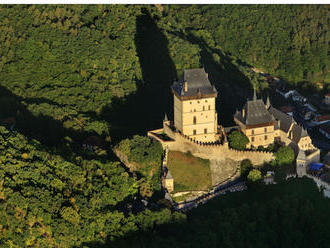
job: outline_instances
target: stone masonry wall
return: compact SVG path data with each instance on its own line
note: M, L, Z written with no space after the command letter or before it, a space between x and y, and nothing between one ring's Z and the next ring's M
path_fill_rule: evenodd
M190 138L172 130L165 122L163 131L171 138L176 142L170 142L167 144L163 144L170 150L178 151L183 152L191 152L195 156L202 158L212 160L210 159L223 160L229 158L236 161L240 161L246 159L250 159L253 164L257 165L261 164L266 161L270 161L274 159L274 154L270 152L256 151L241 151L229 148L228 143L222 144L197 142L191 139Z

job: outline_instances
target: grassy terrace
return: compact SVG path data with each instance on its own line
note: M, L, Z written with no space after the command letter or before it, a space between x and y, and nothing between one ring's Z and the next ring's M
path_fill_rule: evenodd
M167 165L174 179L174 192L192 190L206 190L211 188L211 180L210 161L192 156L190 153L185 153L174 151L170 151L168 155L168 163Z

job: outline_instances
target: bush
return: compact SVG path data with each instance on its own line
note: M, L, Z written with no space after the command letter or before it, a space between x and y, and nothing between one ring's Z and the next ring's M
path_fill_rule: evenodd
M294 162L295 156L294 152L290 147L286 146L282 147L281 146L275 154L275 157L277 165L283 166L284 165L290 165Z
M246 160L242 160L240 166L240 174L242 178L246 178L251 170L253 169L253 166L250 160L248 159L244 159Z
M249 141L248 137L244 134L238 131L233 131L233 132L229 134L229 143L230 147L235 148L233 149L243 150L247 147L246 146L249 142Z
M256 182L260 180L261 180L262 176L261 177L261 173L258 169L254 169L250 171L247 177L248 180L252 182Z

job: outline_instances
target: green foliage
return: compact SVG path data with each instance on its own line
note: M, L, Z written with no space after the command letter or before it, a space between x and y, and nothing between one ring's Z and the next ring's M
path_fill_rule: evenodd
M29 137L0 127L0 244L5 247L78 247L85 243L116 239L140 230L155 230L159 224L186 220L184 215L166 210L156 211L144 211L135 215L124 211L124 205L136 197L139 191L145 197L160 189L160 159L162 152L160 144L142 136L120 142L120 148L131 160L140 165L138 169L143 179L138 181L125 172L119 163L110 158L105 149L90 156L80 151L79 140L86 138L81 134L92 133L97 134L109 142L122 131L127 136L127 131L158 126L168 102L167 88L185 69L206 66L216 84L222 91L221 103L227 107L222 109L220 121L227 121L252 84L261 92L268 87L263 78L253 72L245 62L291 81L305 81L297 85L303 92L318 91L317 87L307 81L329 82L328 6L308 5L287 6L261 5L241 6L235 5L203 6L189 5L150 6L98 5L2 5L0 19L0 122L9 117L16 117L15 129ZM182 241L176 240L174 235L166 235L165 242L160 235L153 237L157 244L204 246L217 246L256 247L256 240L268 240L261 247L269 246L269 242L275 247L323 246L317 241L328 240L327 214L313 201L281 198L280 205L276 199L267 205L237 207L233 212L217 207L210 223L212 228L216 225L218 233L209 233L210 228L204 217L189 223L191 227L199 226L198 235L188 228L173 228L175 232L189 230L192 236ZM279 151L275 162L282 165L292 162L292 153ZM246 227L239 236L248 237L233 241L230 234L242 227ZM245 149L246 138L239 142L230 142L239 149ZM131 124L118 125L113 119L122 120L126 116ZM143 95L146 105L137 105L137 100L141 100L141 92L148 93ZM317 227L310 230L300 230L301 225ZM147 9L152 17L146 24L145 13ZM44 143L51 143L55 147L46 147ZM264 224L259 230L255 222ZM293 237L289 230L298 230ZM289 240L302 241L296 245ZM261 213L255 217L249 213ZM129 106L122 111L121 105ZM138 111L137 118L131 114ZM329 208L325 202L323 210ZM312 216L305 219L300 216ZM274 240L278 236L283 238Z
M233 131L233 132L229 134L228 139L229 137L229 143L230 147L231 147L238 150L244 150L249 142L249 140L246 135L241 132L237 131Z
M154 191L160 190L160 175L161 159L163 152L161 144L157 141L148 137L136 135L131 139L127 139L123 140L118 144L117 149L122 153L127 156L129 162L133 162L136 166L137 171L147 180L145 181L143 180L140 185L140 192L143 197L150 197Z
M80 246L83 242L100 241L107 239L112 240L143 228L152 228L156 225L161 224L176 218L167 211L150 211L146 213L142 212L138 215L144 218L134 216L131 212L124 214L123 207L128 200L137 197L139 182L129 175L118 162L112 162L103 158L102 162L96 158L88 160L76 155L72 161L65 160L61 155L57 155L55 149L45 147L35 140L28 140L23 135L9 131L0 125L0 245L18 247L34 246L51 247L67 247ZM146 195L151 186L144 185Z
M247 177L248 180L252 182L256 182L260 180L261 180L262 176L260 170L256 169L254 169L250 171Z
M160 226L156 231L140 233L124 239L122 243L114 243L107 246L122 247L159 247L160 243L167 247L290 247L327 247L330 239L328 231L330 220L330 216L326 210L330 207L330 201L322 196L314 182L310 179L296 179L283 184L270 185L266 186L262 185L246 191L224 195L208 202L189 212L187 220L179 224L175 224ZM234 234L239 231L239 235Z
M294 161L295 157L294 152L290 147L286 146L282 147L281 146L275 154L276 163L281 166L286 165L291 165Z
M240 164L240 175L242 178L246 178L249 174L249 173L253 168L252 162L248 159L244 159L246 160L242 160Z
M127 156L129 160L134 162L141 163L151 162L155 164L159 163L163 151L162 147L160 143L148 137L136 135L131 139L126 139L120 142L119 147L120 151L121 151Z
M94 131L100 134L109 132L107 123L101 121L95 122L89 112L94 111L99 115L105 106L111 104L113 98L122 98L136 90L135 80L141 79L140 65L135 51L134 36L136 15L140 14L140 9L121 5L104 6L100 5L80 6L76 5L58 6L53 5L23 6L1 6L0 28L1 32L0 40L4 45L0 51L0 73L2 80L2 84L19 96L29 99L39 99L35 101L28 101L29 109L36 117L40 113L60 121L68 128L79 130Z

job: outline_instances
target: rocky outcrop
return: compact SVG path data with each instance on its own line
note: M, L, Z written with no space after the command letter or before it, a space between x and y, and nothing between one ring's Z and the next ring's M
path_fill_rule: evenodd
M137 167L138 167L136 163L132 162L129 162L128 158L127 157L127 156L117 149L115 149L113 150L116 155L123 164L128 168L130 172L132 172L136 171Z

